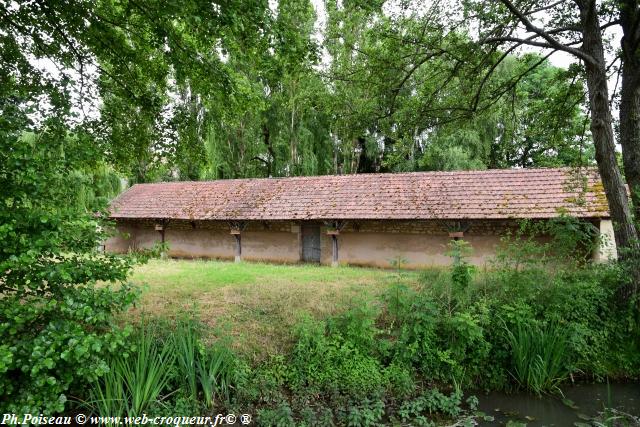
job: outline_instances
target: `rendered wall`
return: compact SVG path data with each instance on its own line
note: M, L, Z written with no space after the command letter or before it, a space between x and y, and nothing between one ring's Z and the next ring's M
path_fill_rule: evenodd
M339 247L339 262L357 265L365 265L389 268L393 266L394 260L401 259L404 267L411 268L419 268L449 265L452 261L450 257L446 255L451 239L447 233L433 234L390 233L354 232L344 232L338 237ZM465 235L464 239L469 242L473 250L468 260L475 265L484 265L495 253L495 248L500 242L500 236L483 236ZM331 251L331 246L326 244L327 250L322 253L328 257L322 263L330 263Z
M228 223L206 222L171 222L166 226L165 239L169 247L168 255L173 257L190 258L204 258L233 259L235 254L235 237L230 234ZM249 224L242 233L242 258L246 260L259 260L281 262L299 262L298 234L291 232L291 224L287 223L273 223L266 226L262 224ZM155 224L151 221L127 221L118 223L117 230L119 234L109 239L105 245L105 249L112 252L121 253L137 249L148 249L161 241L161 233L155 230Z
M339 250L339 263L392 268L392 261L400 256L405 267L410 268L449 265L452 259L445 254L451 239L442 223L434 221L364 221L348 223L338 236ZM221 221L175 221L169 223L165 232L165 240L169 246L169 256L189 258L207 258L234 259L235 239L230 233L229 224ZM242 233L242 259L293 263L301 261L300 224L288 221L273 222L248 222ZM517 224L507 221L474 221L464 235L464 239L474 248L469 261L477 265L483 265L493 256L502 236ZM117 227L120 232L129 234L128 240L124 235L115 236L107 241L105 247L108 252L123 252L138 248L149 248L161 240L161 232L154 230L154 221L119 221ZM326 234L326 227L321 227L321 264L331 264L332 253L331 236Z

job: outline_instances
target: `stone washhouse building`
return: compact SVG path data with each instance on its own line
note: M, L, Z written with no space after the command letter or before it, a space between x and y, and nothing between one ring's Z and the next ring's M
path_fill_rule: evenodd
M293 263L303 262L391 267L393 259L402 259L405 267L418 268L451 264L451 259L446 254L450 240L462 238L470 243L473 250L470 261L478 266L484 264L493 256L502 236L524 219L544 221L565 213L593 223L605 237L593 255L595 260L604 260L617 256L606 200L598 174L594 169L564 169L524 169L448 172L427 172L204 181L198 182L171 182L134 185L112 202L110 215L116 224L117 233L106 242L105 249L114 253L151 247L158 242L167 242L170 257L233 259Z

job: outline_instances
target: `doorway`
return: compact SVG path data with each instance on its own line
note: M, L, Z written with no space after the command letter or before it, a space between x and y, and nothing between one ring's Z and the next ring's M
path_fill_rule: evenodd
M305 262L320 263L321 249L320 226L316 225L302 225L301 229L302 251L302 260Z

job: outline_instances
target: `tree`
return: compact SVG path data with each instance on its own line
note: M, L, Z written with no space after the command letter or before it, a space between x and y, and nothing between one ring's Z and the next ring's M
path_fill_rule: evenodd
M472 14L480 26L479 44L512 51L520 46L528 45L554 52L559 51L572 55L582 63L588 90L591 121L590 126L594 142L596 159L615 226L616 243L623 252L638 252L638 234L633 218L623 179L616 160L616 146L608 81L608 65L605 58L604 31L611 26L620 25L623 31L621 63L622 77L619 139L627 181L634 199L637 213L640 206L640 145L638 117L640 112L640 71L638 67L640 55L640 4L636 1L605 1L587 0L557 1L501 0L497 2L479 1L465 1L468 12ZM635 282L640 282L640 270L634 267Z
M552 166L592 164L591 138L585 127L588 121L583 112L584 100L583 85L575 71L553 67L545 58L535 54L515 55L504 52L480 52L470 48L471 38L446 29L447 19L434 12L422 16L410 14L392 17L374 8L362 8L356 4L349 8L330 5L326 45L332 58L329 74L335 118L332 122L334 133L347 147L353 145L361 164L369 156L379 162L378 171L395 171ZM504 58L481 85L482 73L500 56Z
M224 66L211 40L225 31L232 33L245 17L247 28L261 23L250 14L266 7L262 2L244 2L241 15L233 2L218 11L209 2L165 2L161 8L151 1L106 1L94 2L0 2L0 241L0 296L0 412L53 414L65 410L67 397L108 370L105 360L109 355L122 350L129 330L118 327L113 315L129 307L136 294L124 283L134 259L99 252L98 246L107 237L110 223L105 222L107 202L119 185L119 179L106 164L108 160L142 180L148 180L150 168L162 164L175 150L171 144L156 146L157 141L166 142L163 115L171 79L181 85L190 76L200 90L228 87ZM120 281L122 287L95 286Z

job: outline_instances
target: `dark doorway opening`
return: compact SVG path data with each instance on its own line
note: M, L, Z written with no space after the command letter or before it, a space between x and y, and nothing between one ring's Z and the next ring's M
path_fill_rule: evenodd
M302 260L306 262L320 263L321 251L320 227L319 225L304 225L301 227L302 241Z

